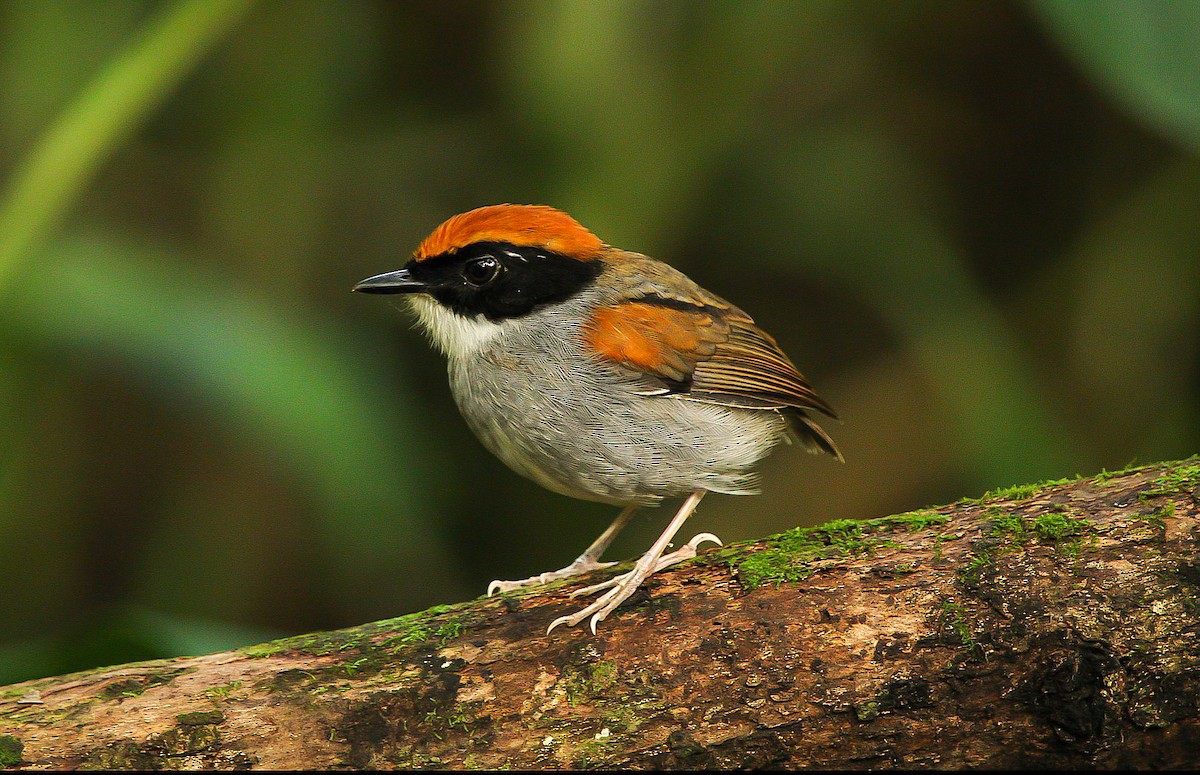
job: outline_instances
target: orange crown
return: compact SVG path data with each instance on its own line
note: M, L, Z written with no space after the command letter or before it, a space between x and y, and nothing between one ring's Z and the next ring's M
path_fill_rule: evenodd
M543 205L521 205L503 204L482 207L451 217L439 226L424 240L413 254L413 258L419 261L453 251L477 242L504 242L523 247L536 247L585 261L596 258L604 243L565 212Z

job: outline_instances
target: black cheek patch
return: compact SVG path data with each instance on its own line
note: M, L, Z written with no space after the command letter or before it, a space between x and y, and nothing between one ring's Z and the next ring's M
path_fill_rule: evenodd
M527 262L513 261L507 264L504 273L491 285L479 290L478 299L481 303L480 310L487 318L495 320L523 316L544 305L565 301L593 283L603 266L599 261L585 262L553 254L543 254Z
M413 263L409 268L414 277L429 285L428 293L440 303L459 314L469 318L480 314L493 321L522 317L542 306L567 300L592 284L605 266L600 260L583 261L543 250L498 243L476 243L452 253ZM494 256L504 267L493 281L477 288L462 276L463 265L484 255Z

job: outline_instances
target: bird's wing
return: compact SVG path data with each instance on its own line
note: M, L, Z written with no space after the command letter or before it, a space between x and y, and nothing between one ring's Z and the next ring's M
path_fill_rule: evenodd
M649 392L725 405L761 409L788 410L806 447L841 457L829 437L808 418L804 410L815 410L835 418L832 408L820 398L774 341L737 307L697 287L698 294L642 295L595 309L586 327L587 341L594 354L649 382Z

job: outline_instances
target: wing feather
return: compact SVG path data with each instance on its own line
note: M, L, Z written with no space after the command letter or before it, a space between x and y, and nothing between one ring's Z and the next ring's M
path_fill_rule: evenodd
M771 336L757 327L746 313L705 291L699 298L685 299L674 293L670 297L647 294L596 309L586 329L587 342L598 356L656 384L647 393L747 408L782 411L790 416L801 441L810 451L823 452L842 458L829 436L806 415L806 409L837 417L831 407L816 393Z

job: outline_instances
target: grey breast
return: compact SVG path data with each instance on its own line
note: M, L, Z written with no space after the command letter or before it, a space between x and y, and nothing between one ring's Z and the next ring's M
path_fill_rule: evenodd
M589 306L597 302L584 295L562 305L544 309L505 324L503 333L476 354L450 359L450 384L462 415L484 445L515 471L556 492L578 498L622 504L652 504L700 489L736 494L756 493L753 467L784 436L786 423L777 412L724 406L673 396L645 396L645 383L617 366L581 355L581 323Z

